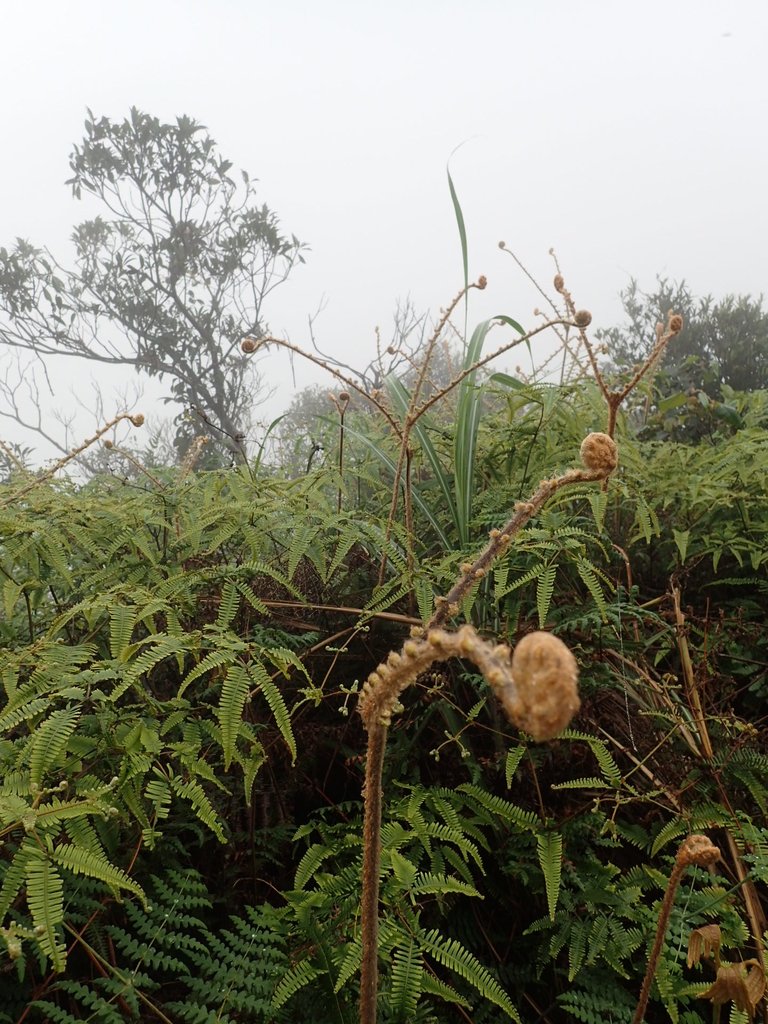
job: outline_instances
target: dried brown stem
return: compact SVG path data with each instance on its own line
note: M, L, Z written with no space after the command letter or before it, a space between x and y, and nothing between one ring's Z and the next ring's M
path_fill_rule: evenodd
M144 475L154 484L159 488L165 490L165 485L149 471L129 452L112 444L111 442L105 440L104 445L109 451L120 456L133 465L138 471Z
M688 867L694 864L701 866L710 867L720 858L720 852L706 836L695 834L687 837L680 846L669 880L659 916L656 935L649 959L637 1007L632 1024L642 1024L647 1006L651 987L662 948L677 889L683 874Z
M550 328L559 325L574 326L573 321L566 319L549 320L507 343L480 359L470 366L460 371L446 387L428 399L413 413L412 422L416 421L438 401L457 386L461 381L499 356Z
M531 634L519 644L513 657L507 645L494 645L482 640L471 626L465 625L456 634L437 629L430 630L425 638L408 640L400 653L394 653L369 676L361 692L359 709L368 733L364 802L363 855L361 913L362 954L360 1010L360 1024L375 1024L377 1006L378 914L382 795L381 781L388 726L399 703L399 695L434 663L456 657L471 661L480 669L511 721L540 740L550 738L565 728L579 707L576 684L577 672L575 660L562 641L546 633Z
M269 335L258 339L245 338L241 346L244 352L252 353L270 344L287 349L317 365L328 372L347 387L352 389L372 404L383 415L397 437L401 437L401 430L399 425L387 408L376 396L369 393L352 379L341 372L325 360L304 349L288 340Z
M8 459L19 471L28 475L29 471L16 455L12 448L0 439L0 449Z
M6 507L21 498L41 483L53 477L57 471L65 466L98 440L118 423L127 419L136 427L142 426L145 417L140 414L121 413L108 422L91 437L86 439L81 445L74 449L57 462L45 472L35 477L33 481L2 503L1 507Z
M491 531L489 542L474 562L465 566L460 577L446 596L436 599L437 607L426 628L443 625L450 616L457 614L460 603L469 592L474 584L485 575L494 561L506 551L512 539L558 490L572 483L602 481L609 475L604 470L574 469L559 477L541 481L536 491L527 501L516 503L512 516L502 528Z
M538 739L549 738L563 729L578 708L575 659L560 641L548 634L532 634L517 646L514 662L506 645L492 646L481 640L470 626L464 626L455 635L440 628L478 578L482 578L496 557L504 552L514 536L562 486L572 483L605 480L617 465L616 445L604 434L589 434L580 450L586 469L572 469L560 477L543 481L529 501L518 503L502 530L493 530L488 544L473 563L462 566L462 574L446 598L438 598L424 638L415 635L371 674L361 690L359 709L368 733L365 781L362 917L362 958L360 1024L376 1024L378 907L383 763L388 727L402 691L434 662L454 657L471 659L484 674L510 719Z

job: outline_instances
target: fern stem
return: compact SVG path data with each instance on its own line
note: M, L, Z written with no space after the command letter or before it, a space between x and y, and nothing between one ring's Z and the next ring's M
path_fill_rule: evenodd
M647 1006L651 987L663 946L676 892L683 874L688 867L694 864L706 867L713 865L720 856L719 852L706 836L693 834L687 837L680 846L668 883L659 916L656 934L651 952L632 1024L642 1024Z
M377 721L371 721L368 731L364 797L363 856L361 910L362 953L360 1003L360 1024L376 1024L378 977L378 914L382 796L382 775L386 743L387 727Z
M125 985L125 991L131 989L142 1003L164 1024L175 1024L172 1020L166 1016L160 1008L141 991L125 973L112 964L98 953L73 927L65 923L64 927L72 936L83 947L90 958L111 973L121 982Z

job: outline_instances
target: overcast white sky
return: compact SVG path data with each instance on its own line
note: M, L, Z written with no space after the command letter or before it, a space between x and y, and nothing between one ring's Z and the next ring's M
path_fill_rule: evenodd
M650 289L657 273L687 280L697 294L763 293L767 277L768 3L759 0L471 0L376 0L156 0L3 2L0 65L4 147L0 170L0 246L20 236L60 252L83 212L65 187L71 145L81 139L85 108L120 120L133 104L168 121L183 112L206 124L226 157L260 181L260 196L311 249L305 265L272 298L265 313L273 331L303 342L307 317L326 303L315 330L326 348L351 361L368 361L376 324L388 329L397 300L410 295L419 310L437 310L459 287L462 274L459 242L446 183L445 166L454 148L464 143L450 163L470 234L470 275L487 274L489 289L473 297L471 320L502 312L529 324L536 299L497 243L501 238L546 282L552 277L548 249L555 245L578 304L592 310L596 325L611 325L619 316L618 292L633 275ZM271 356L261 369L280 389L271 410L290 400L289 374L280 358ZM72 366L56 367L57 404L66 404ZM77 370L77 387L92 370ZM0 436L14 434L0 421Z

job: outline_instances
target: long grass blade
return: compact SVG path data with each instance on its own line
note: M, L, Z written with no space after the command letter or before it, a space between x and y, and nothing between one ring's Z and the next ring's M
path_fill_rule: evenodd
M458 531L458 523L455 497L450 477L446 472L429 435L426 422L418 421L412 426L412 432L415 436L441 490L446 509L450 514ZM407 390L400 380L394 375L390 375L385 379L385 384L396 410L404 417L408 414L410 400L410 396Z
M364 434L351 427L345 426L346 433L362 442L387 469L394 479L396 464L377 444ZM417 491L413 491L413 499L415 504L424 515L430 524L443 549L449 550L452 546L439 522L435 517L432 511L419 495ZM405 481L401 479L400 488L404 491Z

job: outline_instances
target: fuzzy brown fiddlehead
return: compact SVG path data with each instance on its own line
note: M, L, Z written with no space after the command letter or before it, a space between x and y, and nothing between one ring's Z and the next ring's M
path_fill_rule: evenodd
M536 632L520 641L514 653L505 645L493 645L479 637L471 626L463 626L454 634L442 628L449 617L458 613L459 603L523 527L560 488L573 483L606 480L618 463L616 444L605 434L590 434L580 449L585 469L573 469L558 477L542 481L528 501L516 503L509 521L499 530L492 530L488 542L473 563L466 563L450 593L436 600L436 610L424 629L417 627L399 652L394 652L370 674L361 691L359 710L368 734L364 796L364 816L361 927L362 951L360 1011L360 1024L376 1024L378 978L378 914L382 796L382 773L388 728L404 690L434 663L456 657L472 661L484 675L510 721L539 740L550 739L567 726L579 707L576 660L563 642L547 633Z

